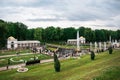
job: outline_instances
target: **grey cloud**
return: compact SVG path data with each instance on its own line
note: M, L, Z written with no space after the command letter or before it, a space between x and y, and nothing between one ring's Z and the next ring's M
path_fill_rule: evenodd
M0 14L1 18L4 17L8 16L9 15L20 14L21 11L17 10L17 8L13 8L8 7L4 8L0 8Z
M74 21L74 17L75 18L79 21L80 19L80 21L84 20L82 21L86 20L84 21L97 20L103 20L110 19L110 18L120 14L120 9L119 11L120 7L120 3L115 1L110 3L110 1L106 0L105 1L107 2L101 2L101 3L97 0L96 0L95 4L94 2L92 3L90 3L94 0L91 0L91 2L86 4L81 8L82 7L74 8L74 10L69 12L68 15L67 13L67 17L71 19L72 17ZM69 13L74 13L72 12L75 11L74 15L70 14ZM105 0L100 0L103 1Z
M111 17L113 17L117 15L119 15L120 11L119 8L120 10L120 1L116 0L111 0L113 1L107 0L99 0L101 1L95 0L73 0L75 1L71 0L63 0L65 1L61 0L41 0L39 1L34 5L43 7L46 9L54 9L54 10L59 12L63 12L62 16L67 18L68 20L73 21L85 21L98 20L102 20L111 19Z
M112 23L108 22L104 25L106 26L109 27L115 27L119 29L120 29L120 24L117 22L110 22Z
M107 21L108 25L107 23L105 26L112 27L112 26L119 27L119 23L117 22L116 22L113 24L109 24L112 20L114 23L114 19L111 18L118 15L120 15L120 1L118 0L73 0L75 1L71 0L65 0L60 2L56 0L54 1L55 0L46 1L46 0L42 2L45 4L43 6L47 8L48 7L48 5L50 9L54 9L54 10L59 12L63 12L62 17L67 17L65 18L71 21L94 21L98 20ZM59 19L59 15L58 18L57 16L58 20L56 18L55 22L56 21L58 21L62 19ZM43 20L45 21L49 21L49 20L50 19L47 20ZM47 7L45 5L46 3L47 5ZM50 20L51 21L53 21L55 20ZM108 21L109 20L111 21Z
M41 18L37 18L35 19L27 19L27 21L39 22L42 21L46 22L47 21L51 22L56 21L61 21L65 19L52 18L46 18L48 19Z
M100 20L104 21L109 24L104 24L107 26L114 26L119 27L119 21L115 21L115 20L111 18L119 15L120 15L120 0L33 0L33 2L31 2L28 0L28 2L24 3L13 2L15 1L13 0L0 0L0 4L1 3L0 7L4 9L4 7L21 7L21 6L26 8L31 7L38 8L38 9L42 7L42 8L55 11L61 13L61 15L58 15L54 12L53 11L55 17L57 18L51 19L42 19L38 17L39 18L33 19L28 19L28 21L63 21L64 19L59 18L62 17L63 17L70 21L93 21ZM17 13L17 12L11 9L12 10L7 10L6 9L6 14L4 10L0 11L1 12L0 15L5 15L3 16L7 15L7 13L11 13L12 14ZM116 25L110 24L108 23L111 23L112 20ZM51 15L50 13L49 15Z
M25 7L47 7L51 8L54 7L61 6L61 4L64 4L64 1L60 0L30 0L32 1L26 0L26 2L25 3L21 1L22 2L20 2L16 0L17 1L13 0L0 0L1 5L0 6L3 7L9 6L13 7L17 6L15 7L22 7L20 6Z

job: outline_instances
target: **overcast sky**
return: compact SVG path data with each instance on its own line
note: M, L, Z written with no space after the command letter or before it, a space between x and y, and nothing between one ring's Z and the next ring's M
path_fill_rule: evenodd
M73 27L77 28L81 26L89 27L93 29L110 29L115 30L120 29L120 0L0 0L0 19L2 19L6 21L19 22L21 22L25 24L30 28L42 27L46 28L48 26L65 27Z

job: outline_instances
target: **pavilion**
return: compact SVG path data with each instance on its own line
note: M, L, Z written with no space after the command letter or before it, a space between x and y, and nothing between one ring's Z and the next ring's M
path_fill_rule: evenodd
M36 47L40 46L40 41L36 40L31 40L19 41L13 37L11 35L7 40L7 49L12 49L23 48L32 47Z
M76 45L77 43L77 39L68 39L67 41L67 45L68 44ZM79 39L79 43L81 44L85 44L86 40L82 35Z

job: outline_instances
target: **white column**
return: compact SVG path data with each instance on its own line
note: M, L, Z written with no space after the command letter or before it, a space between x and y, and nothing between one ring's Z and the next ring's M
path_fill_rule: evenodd
M111 36L109 36L110 44L111 42Z
M78 52L80 49L79 44L80 46L79 39L79 31L77 31L77 48Z
M95 41L95 52L97 52L97 43Z
M101 42L99 42L99 50L103 49L101 47Z
M90 51L92 51L92 42L90 42Z
M104 42L104 52L106 49L106 42Z

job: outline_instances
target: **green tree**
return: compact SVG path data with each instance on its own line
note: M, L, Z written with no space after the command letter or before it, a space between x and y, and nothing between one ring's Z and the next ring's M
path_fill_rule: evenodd
M92 50L91 52L91 60L94 60L95 58L95 54Z
M30 40L34 40L35 39L34 36L35 29L28 29L26 33L26 37L28 38L25 39Z
M102 29L103 35L103 41L108 41L109 39L109 35L108 30Z
M82 26L83 27L79 27L79 30L78 28L80 35L78 36L84 36L85 34L85 32L86 28Z
M45 40L48 41L54 41L56 32L54 27L52 25L51 27L47 27L44 31Z
M92 28L86 28L85 31L85 37L87 42L90 42L94 40L95 36L91 29Z
M60 63L56 54L54 52L54 68L56 72L60 72Z
M34 36L35 40L43 41L42 40L42 30L44 29L40 28L36 28L34 32Z
M112 54L113 50L111 45L108 50L109 50L109 54Z
M8 33L7 37L12 36L18 39L19 40L26 40L27 38L27 26L22 23L16 22L17 23L13 23L9 22L8 24L7 22L7 27L8 31L7 35Z
M16 36L15 37L19 40L26 40L26 38L27 26L22 23L17 22L16 24L15 22L15 28Z
M15 24L11 22L8 22L7 25L7 31L8 29L7 33L7 37L14 36L12 37L16 37L15 34L16 36L15 28Z
M96 40L97 42L104 41L105 41L105 35L103 31L101 30L95 30L95 34Z
M69 28L64 28L63 31L63 37L62 37L64 41L67 41L67 39L75 39L76 37L77 30L75 28L71 27Z
M7 30L6 23L1 21L0 21L0 48L5 47L7 41L6 40L6 34L7 36L6 32L7 34Z
M59 27L57 27L56 30L55 40L59 41L63 39L61 39L63 35L63 32L61 28Z
M120 40L120 30L115 31L102 29L101 30L95 29L97 30L93 30L90 28L80 27L77 29L76 29L73 27L66 28L62 28L58 27L56 28L53 26L48 27L44 29L43 28L39 28L27 29L27 26L25 24L18 22L15 23L11 22L6 22L2 20L0 20L0 48L5 47L7 41L6 41L9 36L12 36L19 40L35 40L33 39L39 40L45 42L57 42L55 41L63 42L68 40L69 39L76 39L76 34L78 29L79 30L80 36L84 36L85 37L87 42L93 42L98 41L96 42L103 41L101 42L106 41L108 41L110 36L111 36L112 41L113 40Z
M117 40L120 40L120 30L117 30Z

